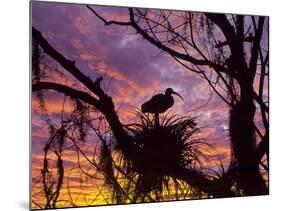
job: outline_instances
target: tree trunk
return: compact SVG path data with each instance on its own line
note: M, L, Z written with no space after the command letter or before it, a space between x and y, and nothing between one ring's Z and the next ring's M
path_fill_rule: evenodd
M268 193L265 183L259 170L259 162L257 162L255 151L256 146L255 132L254 121L254 117L256 109L254 103L252 94L254 90L250 82L244 79L245 80L239 82L240 86L240 99L238 103L231 109L230 114L230 127L229 125L232 149L233 158L236 164L237 171L236 172L237 185L238 189L242 190L242 195L259 195Z

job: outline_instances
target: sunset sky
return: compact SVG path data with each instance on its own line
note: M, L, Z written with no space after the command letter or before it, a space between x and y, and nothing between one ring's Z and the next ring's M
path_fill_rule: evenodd
M200 109L195 109L208 102L210 95L210 89L206 81L186 69L180 65L168 55L160 52L157 48L141 38L139 35L133 34L134 30L125 27L112 25L106 26L83 5L54 3L32 2L32 25L37 28L54 48L60 52L67 58L74 61L76 65L82 72L93 80L101 75L105 78L102 84L104 88L108 87L108 95L112 96L120 118L123 123L131 123L135 117L134 111L155 94L164 92L166 88L171 87L184 98L184 102L175 96L175 103L171 112L180 115L188 114L192 116L198 116L197 122L202 128L200 136L213 147L211 152L206 152L209 156L209 161L218 158L214 155L219 155L224 164L228 164L230 153L228 131L228 107L215 93L210 102ZM42 188L37 182L41 176L40 171L42 167L44 153L43 149L48 139L48 125L37 115L33 108L32 119L32 162L33 190L34 194ZM78 205L86 205L91 203L92 197L97 192L96 187L98 183L89 182L77 171L73 167L77 166L77 155L71 151L64 154L66 175L71 175L69 184L72 188L72 193ZM64 96L51 91L44 91L46 105L51 118L54 123L59 120ZM97 11L108 19L127 20L128 16L127 8L91 6ZM80 88L76 80L64 71L68 78L64 80L53 73L50 74L52 81L65 83ZM84 146L90 153L96 138L92 136ZM63 188L61 198L67 200L68 196L67 189ZM33 93L32 104L35 109L39 101ZM65 111L71 111L71 106L66 104ZM101 200L96 200L93 204L106 203ZM41 197L39 193L33 198L38 201ZM80 188L85 192L78 195ZM82 188L80 181L85 180ZM209 163L214 166L218 163Z

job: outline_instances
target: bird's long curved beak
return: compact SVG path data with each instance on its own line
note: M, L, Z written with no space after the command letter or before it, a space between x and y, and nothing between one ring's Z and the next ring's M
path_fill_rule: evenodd
M183 97L179 94L177 92L173 91L172 94L174 94L178 96L183 100L181 101L184 101Z

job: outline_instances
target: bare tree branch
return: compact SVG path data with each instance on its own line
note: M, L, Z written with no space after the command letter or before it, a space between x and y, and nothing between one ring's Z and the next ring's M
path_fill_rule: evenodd
M214 197L220 197L233 196L233 192L225 187L224 184L214 181L216 180L212 181L208 179L203 175L195 170L183 168L178 168L171 171L167 170L165 173L169 176L174 177L172 178L177 178L186 182L190 185L203 191L213 196Z
M260 161L266 153L267 156L267 160L268 159L269 153L269 135L270 134L266 133L259 144L256 150L256 157L257 161Z
M172 56L192 63L197 65L208 66L215 69L217 71L218 71L230 74L228 69L222 66L212 62L208 60L199 60L187 54L183 54L174 50L174 49L168 47L163 44L158 40L152 37L140 27L135 19L133 9L129 7L130 21L131 22L121 22L123 23L118 22L117 24L122 25L129 25L133 27L136 31L136 32L140 34L147 40L151 43L158 47L160 49L165 51L171 55ZM105 23L105 25L108 25L113 23L113 21L108 21L100 16L100 15L91 8L91 9L88 7L97 17Z
M227 17L223 14L205 13L205 16L215 23L221 30L222 32L225 36L228 41L228 43L231 47L231 48L235 48L233 42L229 42L230 41L234 41L236 39L235 34L236 34L233 26L231 26L231 25L227 19Z
M60 53L50 45L47 41L42 35L40 31L39 31L34 27L32 27L32 38L36 40L37 42L42 48L46 54L47 54L55 60L78 80L90 90L94 93L100 97L104 96L103 92L100 88L98 83L94 83L90 78L85 75L75 66L75 62L67 59Z
M49 89L50 90L54 90L58 92L62 93L70 97L75 99L79 99L93 106L98 109L100 108L100 104L98 100L94 97L85 92L77 90L76 90L65 85L49 82L39 82L37 83L32 85L32 91L45 90Z
M101 20L102 20L105 25L109 25L113 24L118 25L129 26L130 24L130 22L126 22L114 21L107 21L101 16L93 9L88 5L85 6L92 12Z
M45 39L39 31L33 27L32 30L32 35L33 37L43 49L46 53L56 61L69 72L79 81L83 84L90 90L99 97L99 101L92 97L88 97L91 95L86 95L76 90L70 89L66 87L58 86L55 84L42 84L34 86L34 90L41 86L45 86L45 88L49 88L51 85L52 89L63 92L64 90L67 94L74 95L75 97L81 96L85 100L92 103L99 110L103 113L115 136L118 141L121 148L126 156L130 157L135 156L132 152L132 147L135 147L132 142L130 137L124 129L122 124L120 121L118 116L115 111L114 104L111 97L106 95L100 86L101 78L99 78L94 82L88 77L83 74L74 64L73 62L67 59L50 45Z
M254 17L252 17L253 21L253 23L255 30L255 34L253 42L253 48L252 46L251 56L249 64L249 70L252 75L252 77L254 77L256 72L257 63L259 50L260 42L262 36L263 30L263 28L265 17L259 17L258 26L257 28L255 22Z

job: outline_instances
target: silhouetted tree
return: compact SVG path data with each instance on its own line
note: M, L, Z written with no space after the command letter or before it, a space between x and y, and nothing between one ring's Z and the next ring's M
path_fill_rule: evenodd
M64 144L70 141L72 147L68 146L67 149L76 149L79 163L79 157L83 156L88 162L92 166L102 175L106 186L113 190L112 201L118 203L160 200L163 196L161 192L164 185L168 192L170 189L169 181L172 179L176 191L175 198L185 198L190 196L191 190L198 197L203 194L218 197L234 195L229 186L225 185L220 179L211 175L197 167L198 158L196 154L199 150L198 143L189 140L192 134L196 132L194 120L186 118L173 119L168 125L169 119L160 124L159 127L150 127L150 119L144 116L139 117L143 124L135 124L130 127L122 124L116 112L112 98L105 93L101 87L102 78L97 78L94 82L80 70L77 67L74 62L66 58L49 44L39 31L33 27L32 32L33 42L36 42L36 51L40 51L55 61L69 73L82 85L87 88L87 91L82 91L61 83L49 82L39 79L33 80L32 91L39 93L43 90L52 90L65 95L75 102L76 108L71 116L65 119L62 114L61 127L56 127L50 135L50 140L47 144L46 152L51 149L55 152L57 151L62 152L67 146L60 148L61 138L53 139L54 135L58 133L55 137L64 137ZM87 134L85 128L91 128L100 140L100 152L98 161L88 157L79 145L83 142ZM104 138L104 134L109 134L107 129L103 134L99 128L94 125L100 125L102 121L106 122L113 134L116 144L115 149L110 145L108 140ZM171 141L166 143L163 148L156 147L157 143L149 142L149 139L154 140L162 134L162 138L170 134ZM45 195L47 199L46 208L55 207L59 188L57 188L55 198L45 190ZM62 155L58 154L58 173L63 176ZM90 118L91 115L86 115L89 110L103 115L99 118ZM44 105L42 108L44 118L49 125L53 125L45 112ZM90 177L97 178L85 171L79 164L81 172ZM175 150L170 157L166 157L168 148ZM42 175L47 176L47 162L44 166ZM153 156L157 153L158 149L162 151L153 163ZM115 160L114 154L119 152L122 159ZM49 186L43 177L44 187L48 188ZM55 182L60 185L62 184L60 177ZM125 179L120 181L120 178L117 173L122 175ZM168 169L166 165L166 161L170 163ZM70 201L71 205L75 205L74 201ZM148 161L152 162L149 168ZM143 137L144 135L148 135L147 139ZM49 146L50 141L55 142ZM78 133L79 135L74 137L73 135ZM150 179L155 177L155 181ZM36 73L34 76L41 75Z
M268 193L268 189L260 171L260 165L268 172L268 139L269 135L268 116L269 109L267 99L264 95L265 80L268 80L268 62L269 58L268 45L268 18L266 17L206 13L186 12L179 12L164 10L144 9L128 8L128 21L123 22L116 20L108 20L94 10L93 7L87 6L106 26L111 24L130 27L138 34L150 43L168 54L187 69L199 75L206 80L216 94L230 107L229 134L231 139L232 157L231 164L235 166L229 173L235 181L237 190L242 191L242 195L249 195L264 194ZM262 116L263 126L259 127L253 119L258 112ZM258 87L257 91L253 88L255 80ZM255 110L257 105L260 111ZM266 158L266 163L261 159Z
M175 118L164 117L156 127L147 115L139 114L139 123L124 125L118 117L113 100L101 87L102 77L93 80L77 68L74 61L69 60L54 48L42 35L36 28L32 27L32 91L37 93L42 116L49 127L50 137L44 149L45 155L42 171L42 183L46 201L44 205L33 201L38 208L56 208L64 176L63 155L65 149L77 151L79 170L88 177L94 179L103 179L104 185L112 191L111 201L115 203L122 203L146 201L157 201L164 198L163 190L170 192L170 182L173 181L173 186L176 191L174 200L189 197L188 193L193 193L194 197L212 196L217 197L240 195L268 194L268 188L260 172L260 165L268 172L268 139L269 135L268 118L268 103L264 96L265 81L268 77L268 45L267 41L268 19L263 17L170 11L128 8L128 21L106 20L91 7L87 7L106 25L116 24L123 26L128 26L150 43L168 54L187 69L202 77L219 97L230 107L229 133L231 138L232 161L226 171L222 166L220 172L209 173L198 167L200 152L200 142L192 141L191 136L198 131L194 119L185 117ZM62 115L59 126L53 124L48 115L44 101L43 90L52 90L63 94L74 102L75 108L67 119ZM66 77L53 65L53 60L86 89L78 89L65 84L42 79L49 70ZM93 131L99 139L100 151L91 158L80 148L87 138L89 129ZM56 169L56 177L50 169L48 158L49 153L55 153L57 162ZM80 156L84 157L88 164L95 168L95 173L91 174L83 168L80 162ZM253 117L258 114L262 116L263 126L258 126ZM76 206L69 192L71 206ZM254 90L254 82L257 82L258 89ZM91 111L100 117L92 117ZM116 141L115 145L111 144L112 138ZM96 196L102 195L102 189ZM112 133L108 139L109 129ZM66 142L70 142L70 146L66 146ZM104 129L99 126L106 125ZM109 199L104 196L104 201Z

